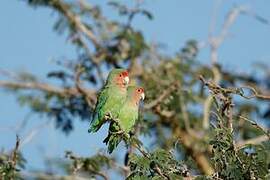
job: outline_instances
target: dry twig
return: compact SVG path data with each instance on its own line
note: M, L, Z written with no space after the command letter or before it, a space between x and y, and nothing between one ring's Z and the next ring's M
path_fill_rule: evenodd
M241 116L238 117L246 121L251 123L251 125L260 130L269 138L270 141L270 134L269 130L268 130L264 128L259 125L258 126L258 122L257 124L256 122L249 119L245 117Z

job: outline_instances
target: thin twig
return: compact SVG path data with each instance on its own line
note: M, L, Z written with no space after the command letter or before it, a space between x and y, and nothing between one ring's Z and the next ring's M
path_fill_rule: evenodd
M109 177L104 173L103 172L93 171L93 173L101 177L105 180L109 180Z
M100 67L99 62L97 58L91 54L90 50L87 45L85 41L84 42L83 38L80 38L81 43L87 54L87 55L96 68L97 70L97 72L102 84L105 82L102 72L101 68Z
M161 170L157 165L156 163L155 166L153 169L156 173L160 175L163 179L167 179L170 180L170 177L167 175L163 173L162 172Z
M217 85L221 79L221 75L219 69L216 65L218 61L218 49L220 46L224 41L228 34L230 28L234 23L239 14L245 10L246 8L242 6L238 6L232 9L227 16L227 17L224 22L223 26L219 35L215 36L213 36L214 27L216 24L216 17L222 1L218 1L218 2L214 8L213 11L212 21L210 25L208 41L210 46L210 57L213 67L212 69L214 77L214 81ZM212 102L212 98L210 94L206 99L204 103L204 107L203 128L208 130L209 126L209 113L211 109Z
M224 22L222 29L219 35L214 37L212 34L213 28L214 27L210 28L209 37L209 41L211 52L211 60L212 64L216 64L218 61L218 55L217 51L220 46L223 42L227 36L230 28L232 26L239 15L240 13L246 10L246 7L242 6L237 6L232 9L227 16L227 17ZM216 24L216 22L212 22L212 25ZM214 17L213 20L216 20ZM217 8L219 7L218 5Z
M50 121L49 119L48 121L45 121L47 122L41 124L29 131L27 135L22 139L20 147L21 148L27 144L27 143L32 142L30 141L34 139L34 138L41 130L42 129L48 125Z
M11 162L13 167L15 168L17 163L17 156L20 143L20 140L18 135L16 135L16 142L15 147L10 158Z
M187 110L183 97L183 96L184 95L180 94L179 99L180 107L182 116L184 123L187 133L191 135L193 137L198 138L196 139L201 139L202 137L202 135L192 129L190 126L189 116Z
M206 86L215 94L217 94L221 92L228 94L235 94L247 99L258 98L256 99L266 100L270 100L270 95L259 94L256 90L256 89L250 86L241 86L236 88L234 87L224 88L220 86L216 83L213 81L206 81L202 75L200 75L199 78L203 83ZM251 95L245 95L243 91L245 89L249 89L252 93Z
M150 157L148 153L148 152L145 151L140 145L136 143L137 144L132 144L133 146L134 147L141 152L142 155L149 159Z
M269 141L270 139L270 135L269 130L268 130L264 128L259 125L254 121L242 116L240 116L238 117L246 121L251 123L251 125L262 131L267 137L268 135Z
M249 89L252 93L252 94L248 96L249 95L246 95L242 94L241 96L247 99L257 98L260 99L266 100L270 100L270 95L266 95L260 94L256 91L256 89L250 86L242 86L239 88L244 89Z

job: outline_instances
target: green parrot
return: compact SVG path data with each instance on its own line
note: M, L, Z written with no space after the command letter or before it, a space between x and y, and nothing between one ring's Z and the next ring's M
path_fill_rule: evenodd
M129 82L129 78L128 73L126 70L122 69L113 69L109 74L107 78L106 82L99 94L98 97L96 105L90 125L88 132L97 132L100 128L106 121L106 116L108 116L113 119L115 118L124 102L126 98L127 91L127 87Z
M120 110L116 120L118 121L116 122L111 122L108 135L104 140L103 142L107 145L108 143L108 152L112 154L113 151L121 141L121 135L124 135L129 137L129 132L131 131L135 124L139 114L139 103L142 98L143 101L145 96L144 91L144 89L140 87L130 86L129 86L127 90L127 96L125 101L121 109Z

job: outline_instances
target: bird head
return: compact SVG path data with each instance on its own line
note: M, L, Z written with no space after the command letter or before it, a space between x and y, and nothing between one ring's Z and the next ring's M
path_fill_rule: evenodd
M109 74L107 82L107 84L115 84L119 85L123 87L126 87L129 83L129 74L127 70L123 69L113 69Z

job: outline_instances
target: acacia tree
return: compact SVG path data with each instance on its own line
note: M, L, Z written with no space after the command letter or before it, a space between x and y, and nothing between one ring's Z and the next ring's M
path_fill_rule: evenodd
M154 16L138 4L134 7L130 7L114 2L108 3L122 16L126 17L127 21L123 23L111 20L104 16L100 7L89 4L84 0L73 2L58 0L24 0L28 5L36 8L45 7L57 12L58 18L54 26L56 32L67 32L67 37L78 50L76 60L60 60L56 63L66 70L52 71L47 73L48 83L40 82L38 77L30 73L18 73L15 78L9 77L9 80L0 80L0 87L4 88L15 95L21 105L28 106L36 113L43 114L54 119L56 128L64 133L72 133L74 119L90 120L96 100L96 95L99 89L104 82L104 74L114 67L128 68L132 79L145 88L147 96L132 138L128 144L124 163L103 151L99 151L92 157L78 157L75 152L66 151L66 159L62 162L67 175L48 174L44 172L37 172L21 173L25 161L19 150L20 141L18 136L15 148L9 153L0 153L0 173L1 179L29 178L46 179L83 179L93 177L99 179L110 179L107 172L110 170L126 179L269 179L270 152L269 133L269 125L270 109L269 102L270 98L269 67L265 66L258 67L263 73L258 76L254 75L228 71L219 64L218 57L218 49L225 39L231 26L240 14L249 15L264 23L269 23L264 19L256 15L249 13L248 9L241 6L234 7L228 14L221 31L216 37L210 34L205 46L210 47L211 53L209 59L212 64L202 64L197 57L201 47L197 40L191 39L174 55L170 56L160 53L159 47L146 41L141 31L132 26L132 22L136 15L140 14L151 20ZM151 144L139 141L142 135L152 140ZM49 83L49 79L55 79L61 83Z

